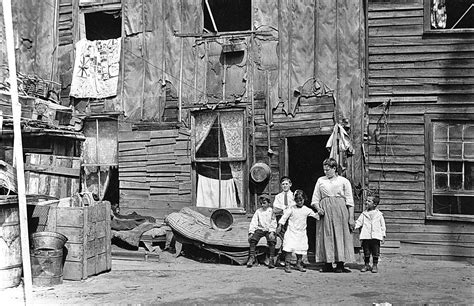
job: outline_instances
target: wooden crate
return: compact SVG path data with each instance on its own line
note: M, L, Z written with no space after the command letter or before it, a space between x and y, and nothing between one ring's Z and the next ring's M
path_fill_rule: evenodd
M25 172L26 194L33 194L49 195L58 198L65 198L73 195L79 191L80 187L80 173L81 159L77 157L27 153L25 160Z
M92 206L80 207L60 207L64 202L62 200L59 206L49 205L44 206L36 205L35 209L38 213L36 215L47 215L47 218L40 218L36 221L38 230L52 231L60 233L64 235L68 238L66 245L67 253L63 272L65 280L81 280L97 274L111 269L111 207L110 202L106 201L96 202Z

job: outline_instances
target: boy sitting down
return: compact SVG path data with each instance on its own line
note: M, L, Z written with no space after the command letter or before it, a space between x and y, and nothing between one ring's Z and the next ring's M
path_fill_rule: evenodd
M248 240L250 245L249 258L247 263L247 267L252 267L256 261L256 247L260 239L265 236L266 238L269 249L269 258L270 256L268 267L270 268L274 268L274 261L276 238L275 232L277 227L276 219L271 206L270 205L271 201L269 195L261 195L259 198L259 202L260 208L254 213L249 227Z

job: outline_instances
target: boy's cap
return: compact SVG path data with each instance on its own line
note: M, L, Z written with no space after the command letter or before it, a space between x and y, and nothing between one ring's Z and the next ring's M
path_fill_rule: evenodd
M260 194L259 199L265 199L269 201L271 201L270 196L265 194L262 195L261 196Z

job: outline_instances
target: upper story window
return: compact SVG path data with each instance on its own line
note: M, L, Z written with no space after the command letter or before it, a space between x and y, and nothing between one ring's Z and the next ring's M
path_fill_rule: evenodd
M89 40L103 40L119 38L121 37L121 26L122 20L121 15L121 11L100 11L98 12L84 13L85 22L85 26L86 38Z
M215 33L220 32L251 31L251 0L203 0L202 4L204 16L204 32L211 32Z
M474 117L464 116L464 118L439 118L430 114L427 118L427 127L429 131L429 157L426 165L429 175L427 178L427 184L431 184L431 187L427 189L430 194L427 199L428 207L427 211L429 217L440 219L447 219L474 220L474 125L473 121Z
M424 0L424 26L425 32L440 33L474 33L474 0Z

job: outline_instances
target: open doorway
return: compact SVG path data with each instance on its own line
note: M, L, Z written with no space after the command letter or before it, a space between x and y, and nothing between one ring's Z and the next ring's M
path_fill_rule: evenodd
M316 135L314 136L303 136L287 138L288 154L288 173L292 181L292 190L301 189L306 193L309 199L307 204L309 207L315 184L318 178L324 175L322 164L323 160L329 157L329 153L325 146L329 138L329 135ZM309 247L309 252L314 252L315 248L315 240L316 224L314 218L308 218L308 224L307 231Z

